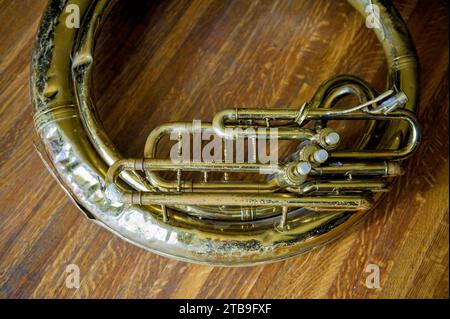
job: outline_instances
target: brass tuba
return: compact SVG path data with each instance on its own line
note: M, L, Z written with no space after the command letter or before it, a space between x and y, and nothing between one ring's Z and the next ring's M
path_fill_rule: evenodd
M90 96L94 44L103 22L117 1L113 0L50 0L39 28L31 69L31 93L34 109L34 124L41 143L38 149L46 164L78 207L90 218L128 241L158 254L190 262L231 266L267 263L297 255L335 239L364 217L382 193L389 190L393 178L402 174L401 161L411 155L418 146L420 133L415 113L418 96L418 69L416 55L405 24L389 0L347 0L353 7L376 24L373 29L383 46L390 69L386 92L377 92L362 79L348 75L337 76L323 83L309 101L298 107L278 109L226 109L216 114L210 123L177 122L161 125L148 135L143 158L128 159L123 157L103 129ZM295 151L278 163L262 163L255 161L236 162L232 159L206 161L181 158L181 147L178 160L158 158L158 145L165 136L176 136L180 146L182 138L204 133L217 136L225 143L232 141L246 141L247 152L257 153L257 139L294 141L298 146ZM348 151L338 147L342 137L326 124L331 120L349 121L366 120L366 130ZM72 8L77 8L80 18L80 27L68 27L66 22ZM336 104L347 96L352 96L359 102L342 108ZM251 172L254 180L237 180L232 177Z

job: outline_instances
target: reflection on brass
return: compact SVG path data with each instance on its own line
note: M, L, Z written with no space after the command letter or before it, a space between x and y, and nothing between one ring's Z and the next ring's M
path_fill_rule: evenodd
M390 189L393 178L402 174L401 161L413 153L420 141L420 132L415 115L418 91L417 63L414 50L404 23L390 2L379 0L348 0L365 18L370 12L368 5L376 5L380 10L380 25L374 30L383 46L390 71L387 91L379 93L359 78L348 75L336 76L320 86L314 96L300 107L277 109L224 109L198 128L187 122L164 124L150 132L145 147L143 158L129 159L123 157L103 129L90 96L94 44L101 26L116 1L110 0L52 0L44 14L39 30L32 62L31 87L36 130L42 142L42 156L70 196L87 215L115 233L135 244L162 255L193 262L222 265L249 265L276 261L302 253L336 238L365 216L379 196ZM157 157L158 145L164 136L185 134L192 135L197 128L202 133L214 133L224 141L261 138L295 141L298 145L295 152L276 164L224 162L178 161ZM326 125L329 120L351 121L366 120L366 129L350 150L338 147L343 137ZM68 28L65 23L68 14L67 7L76 4L80 9L81 29ZM358 101L355 105L334 107L342 98L351 95ZM252 180L234 178L248 172L259 177ZM162 172L174 172L174 179L163 177ZM198 174L200 179L186 178L187 174ZM255 128L255 133L248 133L245 128Z

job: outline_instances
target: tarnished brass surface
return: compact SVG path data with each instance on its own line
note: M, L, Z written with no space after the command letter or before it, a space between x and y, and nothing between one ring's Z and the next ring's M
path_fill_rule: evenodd
M420 140L420 134L414 114L418 95L417 60L406 27L390 1L348 0L365 17L368 5L374 4L380 8L380 28L374 29L384 48L390 72L386 93L378 94L365 82L353 76L339 76L324 83L310 101L300 107L287 109L251 109L223 110L209 123L203 125L200 130L211 131L227 140L248 136L229 135L224 128L241 126L240 121L279 121L277 133L262 133L263 137L314 142L312 146L300 148L292 157L279 165L183 162L177 163L155 157L158 141L170 132L192 131L191 123L174 123L163 125L150 133L144 152L144 159L124 159L102 128L90 96L94 43L102 24L115 2L111 0L51 0L43 17L32 62L31 87L36 129L44 145L46 161L65 189L84 212L100 224L137 245L163 255L188 261L222 265L248 265L280 260L306 251L336 238L365 216L379 193L388 190L392 178L401 173L400 161L413 153ZM327 144L323 123L331 119L346 120L366 119L369 123L366 132L350 151L335 150ZM265 181L243 182L195 182L164 179L157 174L162 171L238 172L264 172L269 175ZM80 8L81 29L71 29L66 26L67 7L74 4ZM356 107L332 108L339 98L348 94L356 96L361 104ZM305 175L298 174L295 167L298 159L312 162L312 171ZM330 158L326 163L314 163L313 154L318 149L328 150ZM317 122L314 129L303 127L309 122Z

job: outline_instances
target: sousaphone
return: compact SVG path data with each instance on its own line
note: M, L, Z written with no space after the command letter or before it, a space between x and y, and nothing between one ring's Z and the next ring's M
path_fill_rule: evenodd
M402 173L402 161L410 156L418 146L420 134L415 114L418 94L418 76L416 55L406 26L391 2L382 0L348 0L350 4L373 24L373 29L384 49L389 71L386 91L378 92L362 79L349 75L335 76L321 85L309 101L295 107L271 109L225 108L214 116L209 123L181 122L163 124L149 133L142 158L125 158L104 131L90 96L95 42L102 25L117 1L111 0L51 0L42 18L32 61L31 86L35 127L40 140L40 155L74 202L88 217L130 242L158 254L186 261L220 265L250 265L276 261L300 254L337 238L365 216L384 192L389 191L393 179ZM192 150L196 134L208 134L220 139L225 157L210 159L183 156L183 139ZM277 162L261 162L254 156L258 151L260 141L288 141L297 145L294 151ZM328 125L329 121L366 121L365 131L347 148L339 147L345 137ZM175 137L178 149L174 156L162 158L157 151L167 137ZM246 160L239 162L225 153L230 142L245 144ZM79 26L67 24L74 12L79 16ZM345 106L341 102L350 95L355 102Z

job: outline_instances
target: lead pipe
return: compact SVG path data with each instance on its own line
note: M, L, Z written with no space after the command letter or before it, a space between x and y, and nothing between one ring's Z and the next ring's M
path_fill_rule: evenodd
M350 211L357 211L370 209L371 203L366 197L362 196L350 195L318 197L314 196L295 196L283 194L241 194L219 193L165 193L149 192L121 191L113 184L109 184L106 189L106 193L111 201L139 205L154 205L152 204L165 205L214 206L234 206L269 207L277 206L288 207L300 207L314 209L328 209Z

